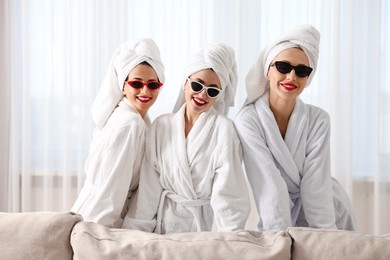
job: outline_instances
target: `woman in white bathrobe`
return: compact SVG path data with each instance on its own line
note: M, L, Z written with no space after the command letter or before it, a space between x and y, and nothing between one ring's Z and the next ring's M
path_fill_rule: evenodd
M236 64L232 48L223 44L211 44L195 55L187 67L183 81L184 92L181 93L174 109L176 113L163 115L155 120L150 130L147 141L145 161L143 163L139 189L131 204L127 215L124 221L123 227L164 234L180 232L211 231L214 219L216 231L229 231L244 228L250 210L249 197L242 165L241 146L232 121L225 116L229 106L233 105L237 79Z
M283 230L291 226L307 226L315 228L343 229L354 230L355 226L354 214L349 198L339 183L332 179L330 169L330 118L325 111L317 107L303 103L299 96L310 82L316 71L319 48L320 34L314 27L305 25L296 28L282 36L263 50L246 77L247 93L247 98L244 106L235 118L234 122L242 143L244 162L247 176L251 186L259 215L258 230Z
M137 39L122 44L114 53L109 66L107 74L93 104L92 111L93 120L96 124L87 160L85 166L86 179L83 187L74 205L71 210L82 215L84 220L99 223L109 227L121 227L123 219L127 209L126 202L138 185L141 164L144 153L145 132L151 124L147 112L157 99L162 82L164 82L164 70L158 47L152 39Z

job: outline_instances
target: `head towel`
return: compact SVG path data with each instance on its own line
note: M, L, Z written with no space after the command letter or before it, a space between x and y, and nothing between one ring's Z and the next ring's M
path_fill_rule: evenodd
M247 75L246 80L247 97L244 104L245 105L252 103L265 93L269 88L269 84L267 78L268 69L271 63L277 55L285 49L297 47L302 49L307 55L309 62L309 66L313 68L313 70L308 79L306 86L309 85L316 71L319 53L320 33L316 28L310 25L302 25L295 28L281 36L276 40L261 51L256 63L252 66Z
M113 111L123 97L122 91L124 82L131 70L141 63L145 61L151 65L156 72L160 82L165 82L164 67L160 55L159 49L155 42L152 39L142 38L125 42L119 46L112 56L107 73L93 103L91 112L93 120L98 127L103 127Z
M197 72L206 69L212 69L217 75L221 83L222 92L217 98L214 104L214 108L221 114L227 115L229 108L234 105L235 94L237 86L237 66L233 49L227 45L222 43L214 43L207 46L194 55L186 67L184 73L184 77L182 83L182 90L188 77ZM185 102L185 96L184 91L181 91L175 105L173 112L177 112Z

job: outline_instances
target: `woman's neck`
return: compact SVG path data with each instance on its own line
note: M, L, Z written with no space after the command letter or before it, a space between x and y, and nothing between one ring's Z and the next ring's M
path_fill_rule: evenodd
M270 95L269 104L270 108L273 113L279 129L281 136L284 138L287 131L288 123L296 102L295 101L288 101L275 98L274 100Z
M200 114L194 113L190 113L188 108L186 106L184 115L185 119L185 137L187 137L193 126L198 118Z

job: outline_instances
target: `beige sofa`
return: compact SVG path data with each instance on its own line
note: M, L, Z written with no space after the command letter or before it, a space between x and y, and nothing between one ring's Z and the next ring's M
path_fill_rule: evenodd
M274 232L263 232L251 231L182 233L163 235L158 235L132 230L110 229L98 224L83 221L79 215L71 213L47 212L36 212L32 213L0 213L0 259L164 259L289 259L312 259L316 260L327 259L390 259L390 240L386 237L377 236L356 232L324 230L305 228L290 228L286 231Z

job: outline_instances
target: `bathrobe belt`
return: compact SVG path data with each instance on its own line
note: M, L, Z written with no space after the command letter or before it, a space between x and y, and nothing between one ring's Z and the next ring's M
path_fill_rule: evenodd
M289 192L290 200L291 219L294 227L297 220L302 206L302 202L300 198L301 197L300 193L300 189L298 192L292 193Z
M301 198L300 193L301 192L290 193L289 191L290 201L290 211L295 205L295 207L299 207L300 208L301 203L300 196Z
M162 217L162 213L164 204L166 198L168 198L174 201L180 205L187 208L194 216L195 221L197 226L197 231L199 232L205 230L204 223L201 216L200 212L201 212L198 208L202 206L207 205L210 203L210 199L197 199L193 200L187 199L177 194L170 190L164 190L161 195L158 212L157 215L157 223L155 233L161 234Z
M289 195L291 199L292 200L296 200L294 199L300 198L300 191L294 193L290 193L289 191Z

